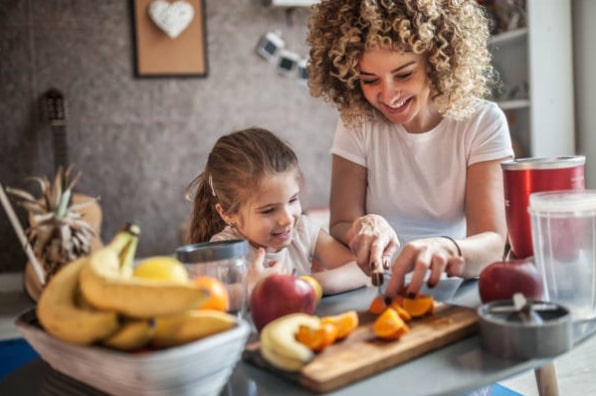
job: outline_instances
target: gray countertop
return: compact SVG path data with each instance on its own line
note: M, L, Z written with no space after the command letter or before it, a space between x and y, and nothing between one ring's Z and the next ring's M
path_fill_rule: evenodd
M549 363L551 359L513 360L502 359L489 354L482 349L479 335L475 335L426 354L415 359L359 381L330 393L330 395L357 396L372 394L400 394L412 396L421 395L460 395L543 366ZM102 394L52 369L40 359L36 359L16 371L0 382L0 394L5 395L40 394L79 395ZM313 394L298 385L276 375L242 361L237 365L229 382L222 392L221 396L272 395L310 395ZM377 290L371 287L324 298L317 309L317 314L324 315L337 313L352 309L365 311ZM449 303L475 308L480 304L475 280L463 282ZM574 325L574 338L577 346L596 331L596 323L592 321Z

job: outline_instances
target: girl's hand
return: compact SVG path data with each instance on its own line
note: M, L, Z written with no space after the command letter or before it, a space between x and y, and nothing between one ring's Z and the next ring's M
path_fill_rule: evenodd
M257 251L253 261L250 266L248 271L247 278L248 295L251 294L258 281L267 276L274 274L287 274L288 271L282 262L270 262L266 264L264 263L265 259L265 251L262 247L257 249Z
M400 244L396 234L394 230L384 218L378 215L368 214L357 219L353 222L348 234L349 246L356 258L358 266L362 269L365 274L370 275L371 271L380 265L387 269L392 258L399 248Z
M405 245L398 257L394 261L391 268L391 276L384 295L391 296L398 294L414 295L417 294L422 286L425 277L428 271L431 271L426 285L431 288L437 285L444 271L449 277L456 276L463 276L465 262L464 258L459 256L457 250L452 241L441 237L428 238L412 241ZM406 286L404 283L405 276L409 271L413 271L410 283Z

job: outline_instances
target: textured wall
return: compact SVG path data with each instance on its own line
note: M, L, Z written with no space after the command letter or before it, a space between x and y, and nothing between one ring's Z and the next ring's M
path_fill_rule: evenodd
M87 194L100 196L103 211L102 238L105 242L128 220L141 224L143 232L138 255L170 253L178 246L178 227L189 215L191 206L182 199L185 185L202 167L211 146L219 136L235 129L256 125L269 128L291 143L298 154L307 180L304 207L327 205L330 158L328 152L336 120L336 112L330 105L310 97L307 88L294 79L276 75L273 66L254 53L258 38L267 30L280 30L289 48L303 55L307 54L305 38L308 9L298 9L288 15L284 10L265 8L260 0L206 0L209 75L205 78L169 78L151 79L134 77L131 4L124 0L0 0L0 125L2 129L0 147L0 183L25 188L24 177L53 175L53 157L50 128L39 112L40 97L52 86L64 92L68 105L68 137L71 163L84 172L77 189ZM4 212L0 210L0 272L22 271L26 259ZM25 213L16 208L23 222Z

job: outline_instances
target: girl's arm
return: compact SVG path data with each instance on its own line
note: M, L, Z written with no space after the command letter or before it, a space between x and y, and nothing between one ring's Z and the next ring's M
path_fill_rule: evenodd
M340 293L371 285L370 278L366 276L358 266L354 260L341 267L330 270L325 270L311 274L321 285L323 291L323 295L331 295Z
M365 286L370 285L370 278L360 269L356 263L355 258L348 248L328 234L325 230L321 229L318 235L315 250L315 258L326 270L313 273L312 276L319 281L322 287L324 295L336 294Z

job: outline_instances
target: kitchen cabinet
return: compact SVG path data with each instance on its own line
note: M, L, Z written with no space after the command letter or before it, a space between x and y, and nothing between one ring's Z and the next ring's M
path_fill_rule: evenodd
M571 0L526 0L527 26L497 34L492 37L490 45L494 64L504 85L501 93L495 95L495 99L508 116L513 141L519 145L518 157L545 157L575 154L575 138L571 12Z

